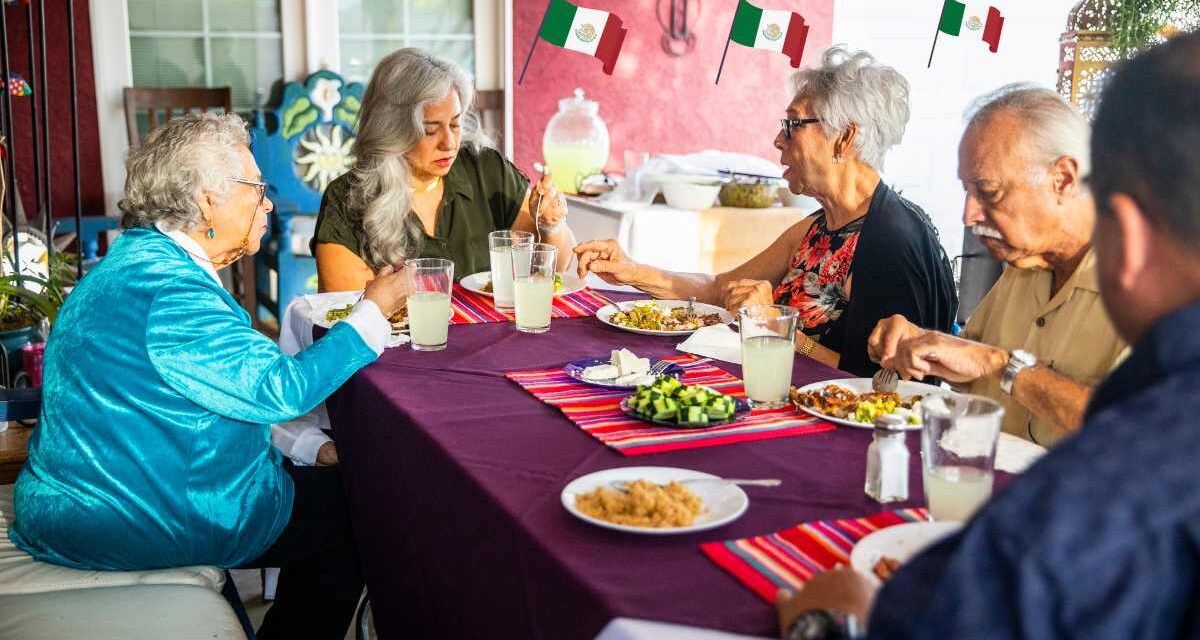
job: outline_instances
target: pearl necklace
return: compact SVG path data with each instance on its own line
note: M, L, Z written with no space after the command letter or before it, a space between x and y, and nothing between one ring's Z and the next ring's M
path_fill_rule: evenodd
M415 193L426 193L434 190L440 184L441 178L437 177L436 179L426 186L419 189L410 186L410 192Z

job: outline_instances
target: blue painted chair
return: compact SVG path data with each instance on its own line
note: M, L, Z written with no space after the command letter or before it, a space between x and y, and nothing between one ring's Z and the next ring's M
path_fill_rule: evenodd
M282 320L282 312L295 297L316 291L316 263L308 247L323 192L329 183L349 169L354 160L352 150L364 88L361 83L348 83L337 73L322 69L310 75L303 83L291 82L284 85L278 106L255 112L251 129L251 143L254 156L269 187L269 195L275 205L271 228L256 259L257 291L260 309Z

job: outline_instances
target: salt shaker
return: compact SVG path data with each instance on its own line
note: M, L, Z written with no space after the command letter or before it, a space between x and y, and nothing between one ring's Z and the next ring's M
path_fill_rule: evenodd
M868 446L866 472L865 491L868 496L881 503L904 501L908 499L909 460L910 455L905 442L906 426L905 418L892 414L886 414L875 418L873 442Z

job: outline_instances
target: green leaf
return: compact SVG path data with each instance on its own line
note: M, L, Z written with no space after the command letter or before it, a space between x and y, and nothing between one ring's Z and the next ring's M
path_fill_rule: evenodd
M299 96L293 104L284 111L282 118L282 134L285 139L289 139L299 134L303 129L316 120L319 114L307 97Z

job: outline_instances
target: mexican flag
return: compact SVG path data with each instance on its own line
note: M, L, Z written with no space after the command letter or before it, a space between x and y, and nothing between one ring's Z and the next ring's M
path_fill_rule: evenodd
M603 73L611 75L627 31L618 16L602 11L580 7L563 0L550 0L538 37L557 46L599 58L603 63Z
M739 0L730 35L730 40L748 47L781 52L789 56L792 68L799 68L809 28L800 14L782 10L765 10L755 6L744 0Z
M941 13L938 31L953 36L963 35L970 38L979 38L988 44L991 52L997 52L1005 18L995 6L978 3L964 3L957 0L944 0L944 5ZM964 27L968 33L962 34Z

